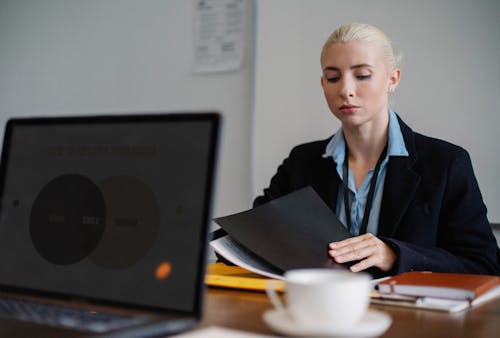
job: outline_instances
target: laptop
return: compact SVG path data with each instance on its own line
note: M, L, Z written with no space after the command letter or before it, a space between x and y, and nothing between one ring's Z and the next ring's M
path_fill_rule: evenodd
M0 170L0 336L31 337L139 337L164 336L191 328L201 320L207 245L220 119L219 113L194 113L28 118L12 118L6 124Z

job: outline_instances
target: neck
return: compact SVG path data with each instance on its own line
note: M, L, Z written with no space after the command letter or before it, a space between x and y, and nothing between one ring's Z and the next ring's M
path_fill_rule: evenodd
M387 144L388 140L388 127L389 121L388 114L383 114L384 118L379 119L369 124L361 125L363 126L347 127L343 126L343 133L349 149L349 161L355 162L361 164L371 165L377 162L380 155Z

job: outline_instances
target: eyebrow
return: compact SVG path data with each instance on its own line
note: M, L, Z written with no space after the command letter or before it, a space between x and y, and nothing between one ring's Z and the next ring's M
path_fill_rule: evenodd
M369 64L364 63L362 64L357 64L350 67L350 69L355 69L368 67L366 68L373 68L373 66ZM332 66L328 66L323 69L325 71L331 70L332 71L339 71L340 73L340 68Z

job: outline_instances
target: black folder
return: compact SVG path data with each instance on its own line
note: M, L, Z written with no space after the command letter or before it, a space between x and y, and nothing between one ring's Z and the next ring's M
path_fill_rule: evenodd
M352 236L312 187L308 186L255 208L231 215L213 219L234 240L273 266L282 271L299 268L310 268L332 266L332 259L328 255L328 244L335 241L339 241Z

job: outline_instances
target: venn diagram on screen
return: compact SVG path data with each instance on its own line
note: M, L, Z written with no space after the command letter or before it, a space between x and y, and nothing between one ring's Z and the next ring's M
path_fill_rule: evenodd
M152 190L141 180L132 176L110 176L96 183L84 175L70 173L55 177L42 188L35 199L31 212L29 229L32 242L37 252L46 260L57 265L71 265L87 258L95 264L106 268L121 269L132 265L142 258L152 246L159 232L160 212L156 198Z

